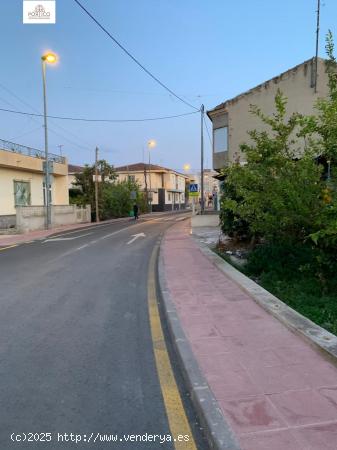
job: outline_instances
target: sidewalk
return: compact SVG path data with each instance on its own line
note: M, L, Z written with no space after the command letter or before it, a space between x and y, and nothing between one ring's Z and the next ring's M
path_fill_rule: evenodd
M242 450L337 450L337 369L300 337L290 331L276 319L263 310L255 301L215 267L200 250L196 242L191 237L189 220L170 228L162 241L162 252L167 288L174 303L183 329L189 341L198 364L220 406L226 421L231 427L238 439Z

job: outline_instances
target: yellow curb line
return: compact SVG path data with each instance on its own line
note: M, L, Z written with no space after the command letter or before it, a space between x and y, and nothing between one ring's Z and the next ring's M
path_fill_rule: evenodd
M169 357L162 328L160 318L157 302L157 298L155 274L156 261L159 247L157 244L152 253L149 265L148 282L148 302L150 323L156 366L164 402L174 446L176 450L195 450L197 449L189 423L175 379Z
M10 248L17 247L18 245L19 244L15 244L13 245L8 246L1 248L0 247L0 251L2 251L6 250Z

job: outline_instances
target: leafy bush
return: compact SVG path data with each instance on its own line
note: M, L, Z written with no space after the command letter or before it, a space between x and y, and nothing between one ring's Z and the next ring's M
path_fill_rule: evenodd
M135 202L139 205L141 201L141 194L138 192L139 190L138 186L134 183L125 181L111 184L106 184L103 188L102 197L103 201L102 206L102 220L117 217L126 217L133 210L133 206ZM131 199L131 192L136 192L136 199Z
M308 147L300 154L299 146L296 136L300 129L302 121L300 115L295 113L287 118L286 108L287 100L279 90L275 97L275 113L271 116L266 116L259 108L251 106L252 113L261 119L264 131L253 130L249 134L251 138L251 144L242 144L241 149L246 154L246 164L237 162L224 170L225 180L226 185L222 199L221 223L224 231L235 234L237 224L242 225L247 228L249 234L270 239L279 239L292 241L299 240L304 241L305 237L316 230L315 225L319 222L323 203L321 194L323 189L321 177L323 167L316 164L312 151ZM265 131L268 126L270 131Z
M309 245L291 245L281 242L260 245L249 255L248 262L243 269L247 275L258 279L259 284L296 310L313 321L335 334L337 334L337 293L335 276L329 282L323 290L321 281L317 276L317 258L319 253L315 247ZM335 272L337 267L335 264Z

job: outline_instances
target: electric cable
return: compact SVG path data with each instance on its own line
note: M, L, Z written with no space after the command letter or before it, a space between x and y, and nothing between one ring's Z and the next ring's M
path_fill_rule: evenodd
M194 106L188 102L178 95L162 82L154 75L127 50L103 25L83 6L79 0L74 0L77 5L83 10L110 39L139 66L142 70L172 95L185 104L190 107L196 110L196 111L200 111L200 109Z
M47 115L48 118L56 120L80 121L87 122L96 122L117 123L140 122L153 121L169 119L182 117L196 114L200 111L195 111L191 112L168 116L154 117L150 118L130 119L95 119L75 117L69 117L59 116ZM31 113L23 111L14 110L2 108L0 108L0 111L10 113L21 115L36 117L44 117L44 114Z

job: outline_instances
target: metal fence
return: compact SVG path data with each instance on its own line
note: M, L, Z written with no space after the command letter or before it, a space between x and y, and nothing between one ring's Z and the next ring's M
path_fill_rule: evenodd
M22 154L28 156L34 157L42 159L45 159L45 152L37 149L25 146L15 143L1 139L0 140L0 150L3 150ZM62 164L65 164L65 158L61 156L50 153L48 155L48 159L51 161Z

